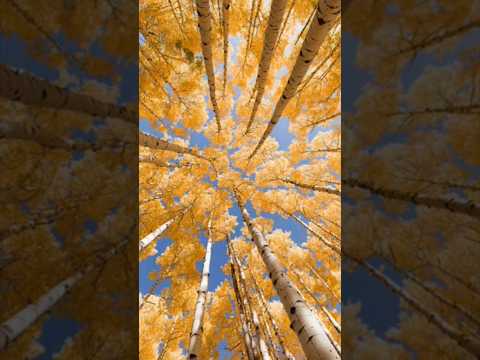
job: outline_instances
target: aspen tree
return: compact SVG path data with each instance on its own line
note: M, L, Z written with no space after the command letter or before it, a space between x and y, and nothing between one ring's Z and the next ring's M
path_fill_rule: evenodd
M196 151L180 145L170 143L167 141L155 138L155 137L142 133L140 133L139 138L140 145L154 149L169 151L175 152L181 154L188 154L197 158L204 160L208 160L207 158L200 154Z
M214 110L217 127L217 132L221 131L220 115L216 97L215 77L214 73L212 48L211 41L211 17L209 0L196 0L196 6L198 17L198 27L200 32L202 49L210 94L210 99Z
M480 218L480 206L479 206L472 202L468 203L462 203L452 199L449 200L440 198L436 198L415 193L407 193L391 189L378 187L373 184L352 178L342 179L342 183L351 187L357 187L381 196L387 198L409 202L431 208L443 209L451 212L463 214L476 218Z
M5 65L0 65L0 79L2 79L0 86L0 97L8 100L21 102L26 105L40 107L81 112L96 117L108 117L121 119L136 124L138 120L136 112L125 107L107 103L97 100L91 96L75 93L68 90L52 84L45 80L40 79L26 73L14 70Z
M230 12L231 0L222 0L222 9L223 31L224 48L223 57L224 61L223 82L224 80L223 87L223 96L225 96L226 87L227 83L228 65L228 61L229 37L229 27L230 21L229 16Z
M318 320L305 303L305 301L300 293L293 286L287 276L286 271L278 262L271 250L262 233L257 230L252 224L248 213L241 202L237 200L240 207L245 224L246 223L259 252L264 260L265 264L271 275L271 279L292 322L291 326L295 330L307 357L313 359L335 359L339 358L338 353L328 338L325 330Z
M128 244L128 240L122 240L117 246L111 249L84 268L59 283L50 289L35 302L29 305L1 324L0 329L0 350L4 350L9 344L22 334L25 330L46 313L69 292L69 290L88 274L106 262L112 257L118 254L120 250Z
M203 329L203 321L205 310L206 300L206 296L208 289L208 285L210 273L211 254L212 244L212 232L211 225L212 219L211 215L208 224L208 238L204 263L202 273L200 284L198 290L198 295L195 307L194 319L190 336L190 341L188 353L188 359L197 359L201 345Z
M272 0L271 5L267 28L265 32L264 42L255 85L256 95L253 108L244 134L248 134L248 133L253 122L264 93L266 80L274 52L274 48L278 37L283 16L287 2L286 0Z
M234 260L233 261L232 246L229 237L227 236L228 251L230 266L230 273L232 280L232 285L234 290L237 303L240 320L242 328L244 344L248 359L251 360L255 359L255 355L253 347L253 342L249 327L246 320L246 313L245 306L244 302L240 293L239 285L237 279Z
M306 37L285 88L273 111L272 117L254 150L249 156L250 159L255 155L272 131L274 126L277 124L283 112L289 101L294 95L300 83L304 77L313 59L316 55L321 45L339 14L341 5L339 0L330 1L322 0L318 2L315 14Z

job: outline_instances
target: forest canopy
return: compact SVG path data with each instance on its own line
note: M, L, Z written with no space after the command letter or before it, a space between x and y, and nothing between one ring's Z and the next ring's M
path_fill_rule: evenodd
M140 355L142 359L214 358L293 359L338 358L340 353L340 38L340 1L228 1L140 1L140 276L148 276L149 289L140 295ZM296 225L304 230L294 233L275 226L282 219L291 227ZM153 262L152 271L142 271L142 262ZM212 270L212 262L224 264Z

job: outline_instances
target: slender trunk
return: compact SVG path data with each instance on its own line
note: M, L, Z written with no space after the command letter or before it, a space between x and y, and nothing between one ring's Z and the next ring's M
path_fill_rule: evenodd
M341 0L335 0L331 1L325 0L320 0L317 6L315 16L311 24L300 52L284 90L275 107L273 114L269 123L259 142L249 157L250 159L256 154L272 131L290 100L295 94L297 89L308 70L321 45L326 37L333 24L340 14L341 8Z
M380 271L365 261L346 254L343 252L350 260L362 266L374 277L380 281L393 292L398 295L412 307L425 317L440 330L446 335L455 341L458 345L477 357L480 357L480 339L467 335L451 326L438 315L434 312L429 310L425 305L417 300L393 281Z
M374 185L370 183L351 178L342 179L342 183L351 187L357 187L368 191L373 194L381 196L385 198L403 201L431 208L448 210L454 213L461 213L476 218L480 218L480 206L472 202L464 203L459 202L453 199L447 200L448 199L437 198L426 196L415 193L402 192L397 190L382 188Z
M84 113L96 117L109 118L118 118L136 124L138 123L138 113L134 110L129 109L125 107L100 101L90 96L73 92L69 90L52 84L45 80L40 79L26 73L14 70L5 65L0 64L0 97L4 98L8 100L21 102L26 105L62 110L66 110Z
M209 0L196 0L196 4L198 16L198 25L200 33L202 50L208 82L210 98L215 115L217 126L217 131L221 132L221 125L219 115L219 110L216 98L215 76L214 74L213 57L211 45L211 15L210 11Z
M139 144L148 148L174 152L181 154L188 154L195 157L200 159L209 161L207 158L200 154L195 150L179 145L170 143L164 140L158 139L150 135L140 132L139 135Z
M243 332L243 338L246 352L249 360L254 360L256 359L254 354L253 347L252 337L247 323L246 318L244 303L241 296L236 274L234 261L233 260L233 256L231 243L229 238L227 236L228 251L230 264L230 268L232 280L232 286L234 290L235 295L239 314Z
M350 260L366 269L373 276L382 282L387 287L402 298L446 335L453 339L459 345L476 356L480 356L480 342L472 337L465 336L456 329L453 328L439 316L425 307L415 299L406 291L397 285L385 275L369 264L365 261L357 258L349 254L342 249L331 246L324 242L328 246L339 255ZM316 235L313 231L312 233Z
M255 328L255 335L257 339L258 345L262 359L265 360L271 360L267 345L264 340L261 333L260 328L260 324L259 319L257 314L253 309L252 317L253 315L253 321Z
M198 292L197 300L195 308L194 319L190 336L190 341L188 355L189 353L188 359L198 359L201 346L201 338L203 330L203 319L205 310L206 298L210 273L211 251L212 246L211 225L211 218L208 227L209 231L209 235L206 248L206 253L203 267L201 280Z
M329 339L324 327L307 305L303 297L288 278L286 270L278 261L262 233L253 226L248 213L241 202L236 198L242 213L243 219L247 226L261 256L269 272L270 278L291 321L291 327L297 335L307 358L312 360L319 359L340 359L336 349Z
M304 151L303 153L309 153L326 152L340 152L341 150L341 148L340 147L336 147L334 148L324 148L309 150Z
M0 351L4 350L6 347L34 323L39 318L50 310L64 295L68 293L71 288L89 273L103 264L109 259L116 255L120 250L128 244L128 240L124 240L110 250L104 256L97 256L94 261L83 269L62 281L48 291L35 302L25 307L8 320L0 325Z
M331 294L334 298L337 303L341 303L341 301L339 297L338 297L330 286L318 273L314 268L307 264L308 267L310 271L314 274L316 278L320 280L325 287L329 290Z
M292 0L291 4L287 13L285 20L284 20L280 31L278 35L277 40L275 44L274 51L278 46L281 38L284 32L291 14L293 9L295 5L296 0Z
M227 80L228 55L229 41L229 12L230 4L231 0L223 0L222 12L223 16L223 29L224 51L224 67L223 76L224 80L223 87L223 96L225 96Z
M341 192L339 190L322 187L316 185L312 185L301 183L288 179L283 179L280 181L294 185L301 188L318 192L322 192L334 195L341 196Z
M142 163L147 163L154 164L160 167L171 168L175 168L179 166L168 164L168 163L158 159L152 155L140 155L139 158L139 162Z
M278 344L279 344L277 352L277 356L282 360L294 360L293 356L286 348L279 329L271 313L266 300L263 294L252 273L250 271L250 277L251 277L258 297L263 307L272 326L274 332L278 340Z
M409 46L395 53L390 56L397 56L403 54L412 52L415 53L437 44L441 43L454 37L458 36L476 28L480 26L480 19L476 19L472 21L463 25L458 28L449 30L435 36L428 36L423 40L419 42Z
M51 130L39 124L39 126L30 126L25 122L14 122L8 121L3 115L0 119L0 139L15 140L22 140L34 142L45 148L54 150L61 149L69 152L90 150L94 151L105 150L110 151L113 149L122 149L129 145L137 146L135 137L130 141L126 140L97 138L94 142L86 142L80 141L72 142L71 138L59 136L51 132Z
M243 292L245 295L246 304L250 311L252 318L253 326L255 331L254 336L255 343L258 350L263 360L271 360L269 355L267 346L262 336L260 329L260 325L259 321L258 316L254 308L249 292L248 286L246 282L245 275L242 269L242 267L237 258L232 244L230 248L231 250L234 263L235 264L239 274L241 287L243 288Z
M151 233L146 236L141 240L140 239L139 248L139 253L141 253L157 238L164 232L168 229L170 225L174 222L174 218L173 218L168 221L160 226L155 230Z
M292 217L295 221L301 225L320 240L322 243L333 251L338 254L340 250L340 245L331 243L332 242L327 241L324 237L319 234L297 216L293 214L289 213L285 211L286 214Z
M266 80L274 53L274 49L280 29L284 12L287 4L287 0L272 0L271 5L267 28L266 27L262 52L255 85L256 92L256 96L252 111L245 131L245 135L249 132L262 99L265 89Z

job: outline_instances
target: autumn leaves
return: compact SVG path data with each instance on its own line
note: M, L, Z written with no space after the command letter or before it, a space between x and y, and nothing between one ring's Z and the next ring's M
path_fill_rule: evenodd
M313 18L310 23L309 29L288 80L280 98L275 105L271 118L257 145L249 155L249 159L254 157L272 131L290 100L295 94L325 38L340 14L341 1L318 1ZM251 127L254 122L265 91L267 78L278 40L287 3L287 0L272 0L268 21L263 42L263 47L253 90L255 99L244 134L249 135ZM218 134L222 129L219 110L217 100L212 50L211 19L209 0L197 0L198 26L200 34L202 50L210 94L210 99L215 115ZM222 23L224 47L224 95L227 79L229 12L230 2L226 1L223 7L223 19Z

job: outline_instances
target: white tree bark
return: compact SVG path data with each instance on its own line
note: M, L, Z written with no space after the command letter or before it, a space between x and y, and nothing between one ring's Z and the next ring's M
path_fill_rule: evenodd
M314 18L311 23L310 27L290 76L282 94L276 105L270 121L265 131L262 135L259 142L249 157L250 159L256 154L272 131L290 100L295 94L297 89L308 70L321 45L328 34L333 24L338 17L341 11L341 0L319 0L317 6Z
M233 287L237 304L238 312L241 324L244 343L247 356L248 360L255 360L255 357L253 349L253 343L249 328L246 319L244 304L240 292L239 287L236 276L235 267L233 262L231 246L230 241L227 236L228 249L229 253L229 258L232 281L232 287Z
M0 64L0 97L13 101L21 102L26 105L62 110L66 110L85 113L92 116L105 118L109 117L122 119L131 123L138 124L138 113L125 107L100 101L90 96L72 92L67 89L54 85L45 80L37 78L26 73L14 70L5 65Z
M255 330L253 337L259 354L263 360L272 360L268 352L268 348L262 336L261 332L259 319L257 314L254 308L249 292L248 285L243 271L242 266L239 262L232 244L230 244L234 261L238 269L239 274L240 278L240 282L242 285L245 296L244 301L245 305L249 307L251 313L253 325Z
M277 349L276 354L281 360L294 360L293 356L286 348L281 335L280 330L277 325L273 316L271 313L266 300L261 290L252 274L251 273L251 277L257 294L270 322L272 327L275 334L278 339L278 345Z
M219 110L216 98L215 75L214 73L213 58L211 46L211 15L210 11L209 0L196 0L196 5L198 16L198 25L200 33L202 50L208 82L210 97L216 120L218 132L221 132L221 125L219 115Z
M181 154L187 154L195 157L201 159L209 161L208 159L194 150L180 145L170 143L164 140L158 139L150 135L140 132L139 135L139 145L154 149L169 151Z
M229 32L229 11L231 4L231 0L223 0L222 3L223 32L224 48L224 71L223 75L224 79L223 88L223 96L225 96L227 79L228 57Z
M342 183L350 187L357 187L361 189L366 190L372 193L386 198L409 202L413 204L427 207L447 210L456 213L461 213L476 218L480 218L480 206L472 202L460 202L453 199L444 199L421 195L417 193L411 193L390 189L382 188L371 183L352 178L348 178L346 179L342 179Z
M355 257L343 250L327 242L299 219L296 218L297 221L305 226L311 232L321 240L325 245L329 247L339 255L350 260L366 269L372 276L376 278L392 291L398 295L416 310L423 315L433 324L446 335L453 339L459 345L471 353L477 356L480 356L480 340L461 334L459 330L454 328L447 322L437 314L423 306L423 304L394 282L381 272L363 260Z
M324 326L307 305L302 295L294 286L287 276L287 271L278 261L262 233L253 226L248 213L241 202L237 199L242 213L243 219L247 226L261 256L267 268L274 287L291 321L291 327L297 335L306 356L309 360L324 359L340 359L339 355L333 344L329 340Z
M205 309L207 290L208 292L208 285L210 273L211 252L212 246L212 237L210 232L211 222L211 218L208 225L209 233L208 240L207 242L205 258L202 271L202 275L198 292L197 300L195 308L194 319L190 336L190 341L188 355L188 359L198 359L201 346L201 338L203 330L203 321Z
M25 307L8 320L0 325L0 351L4 350L7 346L27 329L40 317L50 310L67 292L87 274L118 253L118 251L128 243L128 240L124 240L101 257L96 258L95 262L91 263L83 269L62 281L48 291L35 302Z
M146 236L142 239L140 240L139 247L139 252L142 253L150 244L153 241L158 237L165 231L167 230L169 226L173 223L175 218L173 218L168 221L160 226L155 230L151 233Z
M258 316L255 310L253 310L252 313L253 317L253 321L255 328L255 334L262 359L265 360L271 360L271 358L269 354L267 345L264 340L261 333L260 328L260 324Z
M249 132L264 93L267 77L273 56L274 52L274 48L279 34L283 16L287 4L287 0L272 0L271 5L267 28L266 27L262 52L255 85L256 92L256 96L252 111L245 131L245 135Z
M300 183L296 181L288 179L282 179L283 182L291 184L301 188L318 192L322 192L334 195L341 196L341 192L339 190L333 189L328 188L315 185Z

